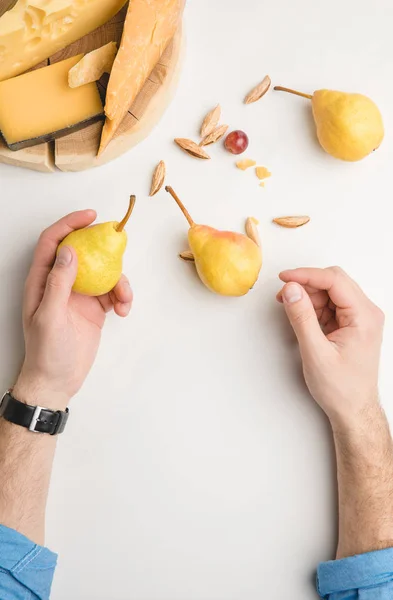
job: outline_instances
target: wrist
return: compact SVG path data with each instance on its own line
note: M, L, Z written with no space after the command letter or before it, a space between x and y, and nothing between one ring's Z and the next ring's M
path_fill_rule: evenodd
M12 394L15 399L32 406L39 406L53 410L60 410L64 411L69 404L70 398L67 394L59 390L55 390L46 382L42 381L38 378L26 376L23 371L19 376L15 385L12 389Z

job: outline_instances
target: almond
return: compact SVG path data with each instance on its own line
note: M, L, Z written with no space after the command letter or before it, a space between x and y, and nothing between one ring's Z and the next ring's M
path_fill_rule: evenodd
M164 161L161 160L156 167L153 173L151 187L149 196L154 196L161 188L163 184L165 179L166 169Z
M195 261L194 256L192 252L188 250L179 253L179 257L185 261L189 262L193 262Z
M287 216L273 219L273 222L283 227L288 228L296 228L302 226L306 224L310 221L310 216Z
M221 139L225 134L228 128L228 125L221 125L217 127L212 131L212 132L204 137L200 143L199 146L206 146L215 143Z
M236 167L242 170L245 170L251 167L256 165L256 161L255 161L251 159L244 159L237 162L236 163Z
M271 80L269 76L265 76L261 83L254 87L246 96L243 103L248 104L253 103L257 101L265 95L269 89L271 85Z
M257 228L258 220L253 217L249 217L246 221L245 226L245 230L248 237L253 241L254 241L260 248L261 244L259 233Z
M190 155L202 159L210 159L210 156L206 153L204 149L197 144L191 140L184 138L176 138L174 141L178 146Z
M200 132L202 138L211 133L214 130L218 123L221 115L221 108L219 104L209 112L205 117L202 124Z

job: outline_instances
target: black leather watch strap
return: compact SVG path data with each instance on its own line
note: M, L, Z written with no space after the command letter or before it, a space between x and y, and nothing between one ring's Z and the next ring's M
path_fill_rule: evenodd
M46 433L52 435L59 434L63 432L69 416L69 410L61 411L55 411L38 406L33 406L22 403L13 397L10 392L6 392L3 397L0 403L0 416L12 423L19 425L28 429L33 432L40 433Z

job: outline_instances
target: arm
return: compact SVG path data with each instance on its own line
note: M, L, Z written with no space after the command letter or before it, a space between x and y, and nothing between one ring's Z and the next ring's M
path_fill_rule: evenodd
M95 219L95 211L80 211L67 216L45 231L41 236L35 252L33 263L26 283L23 316L23 320L26 351L22 370L12 392L15 399L33 406L37 405L54 410L65 410L71 398L78 392L94 361L105 319L105 313L113 308L118 315L126 316L131 308L132 293L124 275L111 294L98 298L81 296L71 291L77 270L77 258L72 248L63 248L54 264L58 244L70 231L87 226ZM22 534L37 544L43 544L46 501L57 436L35 433L0 418L0 524ZM9 569L1 561L7 559L2 548L2 541L7 532L4 527L0 533L0 569Z
M339 268L324 269L300 269L284 272L279 276L286 284L278 296L284 307L298 339L306 382L312 395L327 415L331 423L336 449L339 496L339 539L337 553L337 559L387 548L393 546L393 447L387 421L378 400L378 370L384 318L382 312L368 299L357 285Z

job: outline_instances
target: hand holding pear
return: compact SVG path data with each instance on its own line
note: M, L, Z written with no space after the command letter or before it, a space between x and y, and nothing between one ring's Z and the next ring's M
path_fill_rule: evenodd
M65 245L73 247L77 255L78 261L78 267L77 276L73 288L74 292L90 296L100 296L109 292L115 287L122 275L122 261L127 243L127 235L124 228L130 217L136 201L135 196L131 196L127 212L121 222L108 222L96 224L86 228L73 231L60 243L58 250Z
M381 114L375 103L369 97L355 93L348 93L324 89L315 91L313 95L306 94L276 85L275 90L288 92L311 100L313 115L316 126L318 140L325 151L336 158L347 161L358 161L364 158L379 147L384 137L384 127Z
M177 203L189 223L188 239L190 248L197 272L201 280L207 288L218 294L226 296L242 296L248 293L257 281L262 264L262 257L261 250L257 243L245 235L239 233L227 231L221 231L205 225L199 225L194 222L185 207L171 187L167 186L166 191L170 193Z

